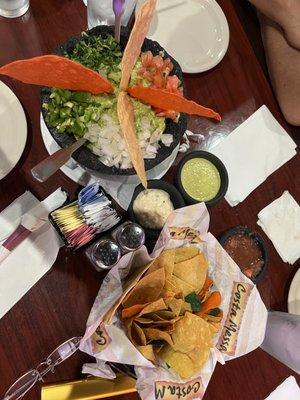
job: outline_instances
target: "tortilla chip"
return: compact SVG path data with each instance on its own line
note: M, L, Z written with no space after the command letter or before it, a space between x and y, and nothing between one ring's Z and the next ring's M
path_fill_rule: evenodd
M173 273L174 265L175 253L175 249L167 249L169 250L164 250L156 260L156 263L160 266L164 268L166 273L166 278L170 277Z
M141 318L139 317L134 320L141 325L151 325L154 327L162 327L160 328L166 331L170 331L170 329L175 330L171 327L174 327L174 323L180 319L182 317L180 316L176 317L174 317L174 318L170 320L166 320L160 319L155 320L148 318Z
M221 121L221 117L218 113L211 109L203 106L191 100L184 98L182 94L173 93L165 89L157 88L153 86L149 87L141 86L132 86L128 88L128 93L133 97L160 110L170 110L185 113L191 115L196 115L216 119L217 121Z
M145 314L150 314L156 312L157 312L168 309L163 299L161 298L159 299L146 305L143 309L138 315L137 317L140 317L144 315L144 319L145 318L149 318L145 316Z
M157 340L163 340L167 342L168 344L173 345L173 342L171 336L166 332L158 329L152 328L144 328L143 331L148 341Z
M153 262L153 263L146 273L145 275L147 275L161 268L161 266L157 263L157 259L156 258Z
M155 11L156 4L156 0L147 0L139 10L136 15L134 25L129 37L126 47L124 51L121 63L121 76L120 89L126 91L128 87L132 71L141 52L142 45L147 34Z
M111 83L97 72L65 57L54 55L45 55L23 60L19 60L0 67L0 74L6 75L25 83L71 90L89 92L95 95L105 92L109 93L113 93L113 87Z
M193 286L189 284L183 280L174 275L172 277L172 282L177 288L177 292L180 291L183 295L183 297L185 297L189 294L195 291L195 286Z
M164 320L168 320L172 319L176 317L176 313L175 315L172 311L164 310L160 310L162 311L158 311L154 314L157 316L163 319Z
M208 265L202 254L198 254L198 255L188 260L175 264L173 273L176 277L181 279L193 287L195 292L197 293L200 291L204 284L206 277Z
M158 320L153 322L153 326L161 327L164 330L168 332L171 326L174 326L175 322L177 322L183 316L177 316L172 319L168 320Z
M220 328L220 322L218 323L214 322L210 322L209 324L212 334L214 334L218 332Z
M143 304L153 302L159 299L163 288L165 283L165 274L164 269L160 269L150 274L143 277L133 288L124 299L122 303L125 309L126 308L130 307L136 304Z
M180 351L185 353L189 353L197 347L206 347L210 348L212 344L212 335L210 329L209 324L201 318L191 313L187 312L180 320L176 322L174 331L172 334L172 338L174 343L173 350Z
M208 358L210 353L210 346L206 345L207 346L203 346L195 348L192 352L188 353L189 358L193 361L195 370L198 371L200 371L204 365Z
M148 345L144 346L137 346L137 350L148 360L154 363L156 363L156 356L154 352L153 347L152 345Z
M168 279L167 277L163 290L162 295L165 298L172 297L176 297L182 293L182 291L171 279L173 278Z
M190 303L187 302L182 299L178 299L174 297L173 298L169 298L165 299L165 302L166 304L176 316L183 315L184 315L186 311L192 312L192 309Z
M120 123L121 131L122 131L133 166L144 188L147 188L147 179L145 170L145 166L143 156L139 144L135 127L134 112L132 101L128 95L128 94L124 92L120 92L118 97L117 104L117 108L118 118Z
M161 326L165 332L171 333L174 332L175 328L175 323L171 323L173 324L163 325L158 325L156 326ZM175 322L180 319L180 317L176 317L175 319L174 317L174 322Z
M165 321L165 318L161 317L163 316L158 315L155 313L150 313L145 316L146 317L153 320L154 322L157 321Z
M185 312L189 311L187 312L192 312L192 308L190 303L184 301L182 304L180 312L180 315L184 315L185 313Z
M130 276L126 281L124 285L123 292L113 305L104 316L103 318L103 322L109 324L110 324L116 311L125 299L127 298L128 294L132 289L139 281L140 280L142 275L147 271L152 264L153 261L144 266L140 269L136 269Z
M155 352L158 354L163 348L165 345L159 345L153 344Z
M145 325L149 324L153 324L153 320L148 318L141 317L137 317L136 316L135 321L140 324L145 324Z
M217 316L211 315L209 314L205 314L202 318L209 322L217 322L215 323L221 322L221 321L223 317L223 311L221 310L219 315Z
M134 322L133 321L131 328L131 339L134 344L138 346L144 346L147 344L147 340L145 335L142 329L139 325Z
M177 317L178 315L179 317L180 313L182 307L182 303L185 302L181 299L171 298L169 298L165 300L165 301L166 304Z
M160 358L164 361L180 375L184 379L188 378L195 374L198 370L195 364L188 355L178 351L175 351L170 345L166 345L160 350L159 354Z
M146 304L136 304L130 307L126 308L122 310L122 319L125 319L130 318L136 315L142 310L143 310L148 303Z
M190 259L194 257L199 254L199 249L196 247L183 247L179 248L176 248L175 253L174 263L179 263Z

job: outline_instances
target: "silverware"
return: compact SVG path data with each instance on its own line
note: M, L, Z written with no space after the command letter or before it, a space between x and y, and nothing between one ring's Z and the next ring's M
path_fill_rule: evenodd
M113 0L113 11L115 15L115 32L114 37L115 35L115 39L119 44L120 40L121 22L121 18L123 14L124 10L124 6L125 0Z
M48 157L35 166L31 171L33 177L40 182L44 182L69 160L73 153L79 148L86 142L86 138L81 138L68 147L59 150Z

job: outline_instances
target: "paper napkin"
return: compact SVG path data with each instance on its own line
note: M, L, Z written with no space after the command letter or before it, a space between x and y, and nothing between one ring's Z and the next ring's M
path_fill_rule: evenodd
M13 306L52 266L57 256L61 243L59 238L54 229L49 222L45 222L44 224L16 247L0 265L0 318L8 312ZM4 242L11 233L19 226L22 221L22 217L41 204L31 193L27 191L0 213L0 245ZM66 194L60 189L48 196L46 203L49 209L56 208L65 202Z
M274 246L284 262L292 264L300 257L300 207L287 190L282 195L259 212L257 224L261 227L273 243Z
M300 389L298 385L294 376L291 376L288 378L277 387L265 400L299 400L300 398Z
M260 108L222 141L210 150L213 153L222 160L227 169L229 177L229 185L227 193L225 197L230 205L234 206L241 202L258 186L265 181L267 177L289 160L296 154L296 145L287 133L272 115L268 108L265 105Z

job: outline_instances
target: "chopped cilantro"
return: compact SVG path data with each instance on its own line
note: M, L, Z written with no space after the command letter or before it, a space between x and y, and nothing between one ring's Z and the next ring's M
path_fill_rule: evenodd
M220 308L216 307L216 308L211 309L209 313L209 315L216 316L218 316L219 315L221 311Z
M71 54L66 54L67 57L74 61L78 62L87 67L99 72L104 76L114 81L119 81L121 76L120 69L120 64L122 56L121 48L110 34L106 39L99 36L89 36L76 44Z
M190 303L191 307L193 312L196 312L200 310L202 306L201 302L198 295L194 292L191 293L185 297L185 301L189 303Z

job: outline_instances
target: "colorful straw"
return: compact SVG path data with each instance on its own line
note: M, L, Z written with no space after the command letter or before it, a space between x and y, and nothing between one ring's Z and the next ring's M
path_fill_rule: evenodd
M81 190L78 196L78 200L51 213L53 219L70 247L77 249L92 240L96 234L106 231L118 223L120 218L116 210L111 207L111 203L102 190L97 182Z

